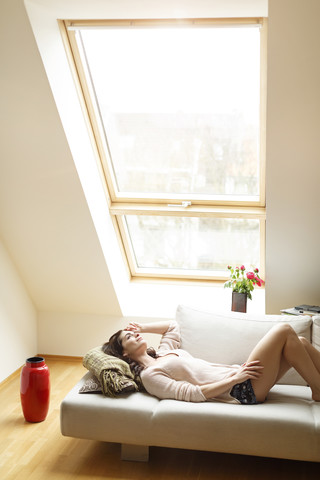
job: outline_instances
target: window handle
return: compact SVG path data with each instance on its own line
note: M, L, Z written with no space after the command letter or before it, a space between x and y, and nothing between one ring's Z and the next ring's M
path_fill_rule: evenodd
M191 206L191 201L182 201L181 204L168 204L168 207L181 207L185 208L189 206Z

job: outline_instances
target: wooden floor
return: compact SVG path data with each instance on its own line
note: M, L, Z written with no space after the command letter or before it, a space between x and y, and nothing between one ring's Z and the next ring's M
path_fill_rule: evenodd
M120 445L63 437L60 432L59 419L59 409L61 401L67 393L81 377L85 371L80 362L48 358L46 362L50 369L51 383L51 396L49 414L44 422L33 424L27 423L24 419L20 405L19 384L19 375L0 386L0 479L39 480L99 479L154 480L172 479L223 480L315 480L320 478L320 464L254 457L151 447L149 463L124 462L120 460Z

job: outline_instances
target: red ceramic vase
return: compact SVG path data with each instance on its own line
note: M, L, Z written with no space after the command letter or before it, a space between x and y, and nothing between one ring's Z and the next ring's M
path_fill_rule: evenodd
M31 422L39 422L44 421L47 415L49 406L50 386L50 376L48 368L43 357L31 357L26 360L26 363L21 372L20 383L20 394L23 413L26 421Z

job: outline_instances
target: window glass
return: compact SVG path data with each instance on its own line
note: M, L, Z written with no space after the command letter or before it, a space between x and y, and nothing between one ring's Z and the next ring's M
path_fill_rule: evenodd
M218 196L250 196L257 201L259 190L260 35L259 27L220 28L208 26L167 28L161 27L123 27L84 29L78 35L81 39L94 89L112 165L117 191L124 194L147 194Z
M204 274L214 275L225 271L228 264L237 265L260 265L260 252L259 245L260 231L259 220L254 219L191 217L161 216L154 215L126 215L125 220L131 241L134 248L136 264L139 269L169 269L187 271L202 270Z

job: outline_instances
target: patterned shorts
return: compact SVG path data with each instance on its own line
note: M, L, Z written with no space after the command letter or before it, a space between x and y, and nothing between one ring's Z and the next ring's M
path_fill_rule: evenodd
M247 380L239 384L234 385L230 393L233 397L237 399L242 404L249 405L258 404L250 379Z

